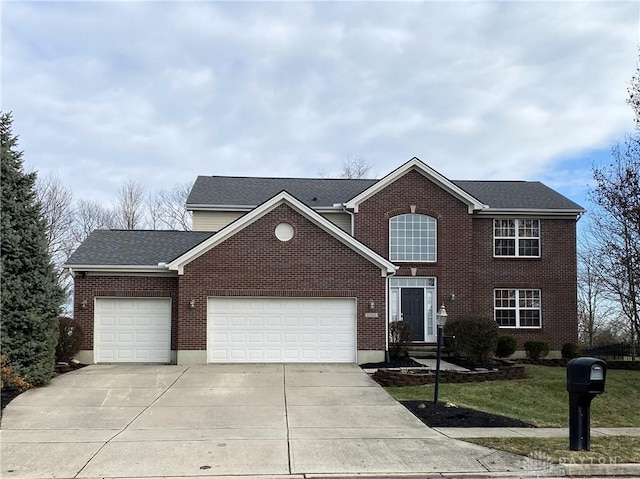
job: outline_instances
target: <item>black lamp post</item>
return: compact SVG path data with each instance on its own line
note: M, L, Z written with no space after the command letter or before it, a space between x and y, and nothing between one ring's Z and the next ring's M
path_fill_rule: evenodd
M448 316L444 304L440 308L436 315L437 327L437 347L436 370L435 380L434 399L434 404L437 404L438 400L439 384L441 353L442 344L443 328L446 322Z

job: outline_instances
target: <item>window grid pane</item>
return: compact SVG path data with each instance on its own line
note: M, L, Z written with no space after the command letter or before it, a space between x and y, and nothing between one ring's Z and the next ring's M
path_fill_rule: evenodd
M407 214L395 217L390 220L390 256L391 260L402 261L436 261L436 220L429 216L417 214Z
M520 219L514 220L494 219L494 256L501 256L528 257L540 257L540 222L536 219Z
M494 314L497 324L501 327L510 327L537 328L541 327L541 295L540 290L528 289L496 289L494 292Z

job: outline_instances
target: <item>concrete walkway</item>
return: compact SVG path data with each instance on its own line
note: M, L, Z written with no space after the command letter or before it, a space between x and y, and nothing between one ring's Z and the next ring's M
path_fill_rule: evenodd
M29 391L19 396L5 409L2 421L2 461L0 476L4 478L50 478L233 476L269 475L287 477L335 474L438 475L526 475L542 466L548 474L548 464L459 441L425 426L355 365L274 365L146 366L90 366L55 379L49 386Z

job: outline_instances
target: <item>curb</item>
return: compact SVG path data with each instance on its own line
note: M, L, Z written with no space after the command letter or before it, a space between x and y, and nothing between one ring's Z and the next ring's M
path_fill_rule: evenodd
M566 478L567 477L640 477L640 464L563 464Z

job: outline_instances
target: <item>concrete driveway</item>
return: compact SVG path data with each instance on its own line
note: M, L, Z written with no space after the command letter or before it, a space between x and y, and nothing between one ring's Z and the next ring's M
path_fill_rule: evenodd
M262 364L258 365L173 366L93 365L57 378L47 387L28 391L14 400L5 410L2 422L2 467L0 474L3 478L88 477L164 477L238 475L284 475L359 473L486 473L490 471L526 470L532 466L530 461L448 438L425 426L390 396L355 365Z

